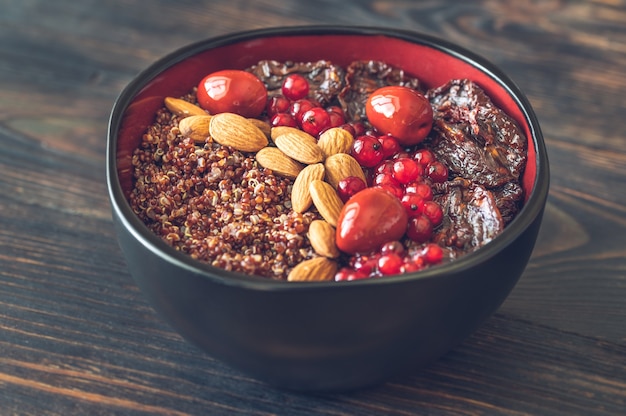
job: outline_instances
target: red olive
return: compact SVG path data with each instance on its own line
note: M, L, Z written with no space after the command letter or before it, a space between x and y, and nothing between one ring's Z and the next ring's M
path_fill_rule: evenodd
M264 111L267 101L267 89L261 80L254 75L248 72L240 70L221 70L208 75L199 83L197 91L197 99L201 107L213 114L228 112L236 113L245 117L257 117Z
M372 126L382 133L394 136L402 146L410 146L418 143L425 139L431 129L433 121L433 111L427 98L417 91L407 87L395 86L388 86L377 89L369 96L366 105L366 115Z
M389 241L399 240L405 233L408 222L407 213L400 201L394 195L379 187L371 187L357 193L348 200L342 209L339 216L336 233L336 245L342 251L350 254L361 253L367 253L377 249Z

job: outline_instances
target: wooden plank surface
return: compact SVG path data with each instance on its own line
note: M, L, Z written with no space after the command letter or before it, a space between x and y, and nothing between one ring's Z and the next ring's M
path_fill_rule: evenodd
M516 1L480 0L471 2L349 1L136 1L0 0L0 357L0 414L5 415L279 415L319 414L338 415L614 415L626 412L626 74L626 4L625 0L565 1ZM552 169L552 186L539 241L525 274L500 310L459 347L416 375L352 394L306 395L276 390L231 369L185 342L154 313L132 281L115 240L104 178L104 155L108 114L117 95L136 73L163 55L190 42L239 30L273 26L322 23L400 27L439 36L471 49L502 67L527 95L538 114L547 143Z

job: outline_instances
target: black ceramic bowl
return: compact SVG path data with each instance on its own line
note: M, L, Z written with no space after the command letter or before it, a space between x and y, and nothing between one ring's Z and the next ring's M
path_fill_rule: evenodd
M500 306L521 276L534 247L548 192L549 175L547 155L538 122L528 101L512 81L491 63L458 46L424 35L401 30L355 27L289 27L243 32L209 39L183 48L158 61L137 76L123 91L113 107L108 133L107 176L115 226L131 275L154 307L182 336L214 357L254 377L279 387L307 391L354 389L378 383L395 376L407 374L436 359L461 342ZM470 78L479 84L493 100L521 125L528 139L528 163L522 180L526 196L524 208L495 240L477 251L450 263L419 272L394 277L346 282L281 282L224 271L191 259L160 240L133 214L126 197L132 186L131 154L166 96L180 96L191 90L205 74L228 68L242 69L264 59L307 61L325 59L344 65L356 59L377 59L402 68L431 86L438 86L454 78Z

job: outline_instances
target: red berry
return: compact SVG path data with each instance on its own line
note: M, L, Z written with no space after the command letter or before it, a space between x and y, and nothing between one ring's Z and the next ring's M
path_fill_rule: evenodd
M430 150L426 149L419 149L415 151L413 155L413 159L417 161L419 163L424 167L426 167L436 160L435 156L434 155Z
M391 253L393 253L397 254L401 256L403 255L405 250L404 247L400 241L394 240L396 241L391 241L384 244L382 246L380 249L381 254L383 255Z
M389 253L381 256L378 260L378 269L381 274L386 276L398 274L402 271L403 260L398 254L394 253Z
M388 135L383 135L378 137L379 142L380 142L382 147L383 153L385 159L391 157L396 154L402 151L402 148L396 138L392 136Z
M390 160L385 160L375 167L374 171L377 173L383 173L388 174L393 177L393 164L394 162Z
M423 170L421 166L413 160L409 158L402 158L396 160L393 165L393 176L398 182L402 184L406 184L415 180L423 174Z
M314 107L318 107L318 104L312 100L304 98L296 101L292 101L289 108L289 113L293 116L296 121L300 121L304 113Z
M345 118L345 115L343 109L339 106L334 105L326 108L327 112L332 113L336 113L339 115L340 115Z
M337 192L340 198L344 203L348 201L353 195L367 187L366 183L360 178L355 176L348 176L348 177L341 179L338 184Z
M425 261L429 264L438 264L442 262L443 258L443 248L438 245L433 243L429 243L424 249L422 255Z
M432 189L427 183L415 181L410 183L405 186L405 194L414 194L420 196L424 201L429 201L433 199L433 194Z
M306 132L315 137L328 128L330 124L330 119L328 114L323 108L319 107L314 107L307 111L303 114L300 120L301 128Z
M283 95L293 101L301 99L307 96L309 92L309 84L307 80L304 76L297 74L290 74L285 77L282 86L282 91Z
M365 125L361 122L351 122L352 126L355 132L354 137L361 136L359 135L364 135L366 130Z
M335 275L334 280L338 282L341 281L350 281L368 278L370 274L367 274L350 269L351 268L344 267L339 270Z
M423 243L427 241L432 237L433 227L431 222L426 216L422 215L418 215L409 219L406 233L409 238L414 241L418 243Z
M345 123L339 127L342 128L347 131L354 137L355 135L355 131L353 127L350 123Z
M279 113L288 113L291 102L285 97L281 95L277 95L269 98L266 106L266 111L269 117L271 118L275 115Z
M331 111L327 111L329 118L329 128L342 126L346 123L345 119L343 115L339 113Z
M288 113L277 113L271 118L270 123L272 127L280 126L298 127L296 120Z
M359 253L367 253L377 249L383 244L389 241L398 240L403 236L407 227L407 214L399 200L387 191L376 187L364 189L353 196L341 209L337 223L336 234L336 244L341 251L352 254Z
M410 218L422 214L422 207L424 200L419 196L415 194L404 194L401 199L401 202L407 212L407 213Z
M390 185L399 187L400 185L396 179L391 174L387 173L379 173L374 176L372 183L373 186L378 185L380 186L385 185Z
M352 264L354 271L367 275L371 274L375 271L376 265L377 267L378 256L357 256L354 260Z
M424 264L424 260L420 258L416 259L413 259L405 262L402 267L404 272L407 273L420 271L420 270L424 269L425 265Z
M375 136L367 135L361 135L356 137L353 143L351 152L353 157L358 161L361 166L366 167L373 167L379 164L383 158L382 146Z
M431 129L433 121L433 112L430 103L426 97L419 92L410 88L399 86L385 86L374 91L368 98L366 105L366 115L371 125L381 132L392 135L403 145L410 146L418 143L425 139Z
M443 218L443 213L442 209L439 204L433 201L425 201L422 206L422 212L430 221L434 227L438 226L442 222Z
M375 185L385 190L396 197L397 199L401 199L404 193L402 187L399 185L395 185L391 183L386 183L388 184L379 185Z
M438 161L434 161L427 167L426 172L428 176L435 182L440 183L447 181L448 177L448 170L446 166L442 163Z
M210 74L201 80L198 86L196 94L199 105L213 114L228 112L236 113L245 117L258 117L266 107L267 101L267 90L263 82L253 74L249 72L241 70L222 70Z

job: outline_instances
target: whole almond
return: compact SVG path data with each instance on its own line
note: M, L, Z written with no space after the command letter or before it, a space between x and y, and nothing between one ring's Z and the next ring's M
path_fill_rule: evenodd
M310 183L309 188L313 203L322 217L333 226L337 226L339 215L342 208L343 204L336 191L329 183L321 180L315 180Z
M242 152L256 152L268 145L268 140L265 134L255 125L251 121L244 117L234 113L220 113L213 116L210 121L209 129L210 135L214 141L220 144L231 147Z
M197 143L204 143L209 136L209 127L212 116L205 113L204 115L194 115L183 118L179 123L179 129L182 135L190 138Z
M268 123L264 121L254 118L248 118L249 121L260 129L265 135L268 139L270 137L271 129L271 125Z
M345 153L337 153L326 158L324 163L326 170L326 180L336 189L340 180L350 176L355 176L360 178L366 183L366 179L363 170L354 157Z
M296 212L303 213L308 210L312 204L312 200L309 188L310 184L313 180L321 180L324 178L325 170L322 163L317 163L306 166L297 176L293 184L291 196L292 209Z
M309 225L308 236L311 245L316 253L322 256L330 258L337 258L340 254L340 253L336 245L336 232L334 227L326 221L320 220L315 220Z
M334 127L325 131L321 134L317 143L322 150L326 158L327 157L339 153L349 153L352 147L354 140L354 138L352 134L346 130L340 127Z
M271 128L270 137L273 141L274 140L279 136L285 133L296 131L300 131L300 130L294 127L284 126L276 126Z
M263 148L256 153L256 161L263 167L271 170L276 174L290 178L296 178L303 168L301 164L287 156L279 148L267 146Z
M186 117L194 115L206 115L208 114L205 110L198 106L185 100L179 98L171 97L165 97L164 102L165 106L173 113L181 117Z
M303 131L296 129L289 131L277 136L274 140L277 147L290 157L300 162L307 164L312 164L321 162L325 158L322 149L318 146L315 138L311 135Z
M325 257L316 257L300 263L293 268L288 275L287 280L292 282L299 281L332 281L337 270L337 264L336 262Z

